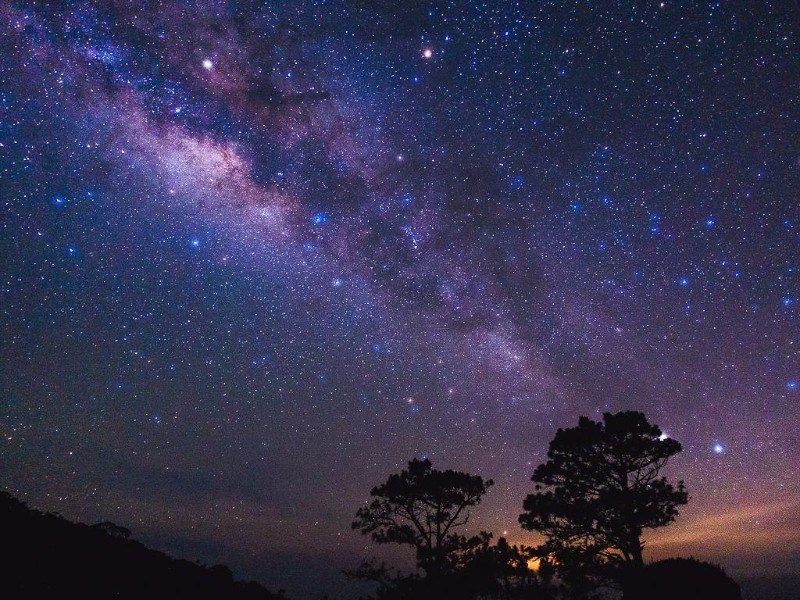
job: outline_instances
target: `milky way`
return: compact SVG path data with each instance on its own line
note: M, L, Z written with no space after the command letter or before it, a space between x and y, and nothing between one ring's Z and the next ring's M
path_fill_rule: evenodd
M348 526L370 488L415 455L497 481L471 525L522 543L537 541L516 524L533 473L556 429L608 410L639 409L685 446L669 475L684 479L692 498L675 525L647 537L647 556L694 555L720 562L734 574L787 573L800 569L800 145L798 5L791 2L744 6L721 3L555 3L231 2L4 3L0 10L0 190L2 194L2 387L0 484L34 506L83 521L115 520L147 543L177 555L230 564L236 574L289 590L295 598L348 588L339 572L376 550Z

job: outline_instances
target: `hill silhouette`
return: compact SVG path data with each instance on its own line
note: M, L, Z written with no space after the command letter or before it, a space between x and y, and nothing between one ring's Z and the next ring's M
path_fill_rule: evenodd
M671 558L649 564L630 580L624 595L624 600L672 600L676 599L687 600L742 600L740 585L727 575L720 566L690 558Z
M71 522L60 516L33 510L6 492L0 492L0 528L3 532L4 552L0 597L12 598L57 597L98 597L122 599L155 598L229 598L239 600L275 600L284 598L282 593L274 594L255 582L234 582L231 571L223 565L207 567L186 560L174 559L131 539L129 530L108 522L90 526Z

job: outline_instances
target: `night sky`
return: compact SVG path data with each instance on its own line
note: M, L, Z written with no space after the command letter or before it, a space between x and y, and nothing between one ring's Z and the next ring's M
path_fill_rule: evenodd
M378 552L349 525L370 489L415 456L496 480L470 525L519 542L537 542L516 523L531 477L556 429L608 411L639 409L685 447L669 468L669 477L685 479L691 498L675 524L647 536L646 558L691 554L718 562L735 575L800 571L800 8L796 2L267 2L4 2L0 8L0 337L0 485L33 506L88 523L107 519L130 528L137 539L178 556L231 565L236 575L287 589L294 598L348 588L339 572Z

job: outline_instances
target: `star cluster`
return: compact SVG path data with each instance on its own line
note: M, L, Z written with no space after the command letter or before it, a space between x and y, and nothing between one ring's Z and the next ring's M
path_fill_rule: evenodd
M692 498L676 525L647 539L650 556L689 553L721 562L734 573L791 572L800 562L800 275L800 78L796 4L517 2L119 2L9 3L0 6L0 180L2 223L0 483L35 506L86 521L109 519L131 528L137 537L173 553L232 565L236 573L304 595L343 587L339 572L373 551L348 525L370 488L414 455L496 480L473 525L531 543L515 522L532 473L556 429L609 410L640 409L685 447L669 474L685 479ZM320 565L310 581L308 563Z

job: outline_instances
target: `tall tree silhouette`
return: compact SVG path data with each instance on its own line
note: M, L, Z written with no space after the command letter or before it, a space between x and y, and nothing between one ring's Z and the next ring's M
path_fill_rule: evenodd
M484 532L468 538L456 531L467 523L470 516L470 509L480 503L481 498L494 483L479 476L451 470L441 471L433 469L430 460L412 459L401 473L391 475L386 482L370 490L373 501L358 510L352 527L370 535L375 542L409 545L416 549L417 563L429 579L436 579L454 568L465 554L488 542L490 534Z
M669 458L682 450L679 442L668 438L640 412L629 411L603 415L603 423L581 416L577 427L558 430L549 446L547 462L538 466L532 477L536 491L525 499L520 522L523 528L543 533L548 539L538 550L541 555L549 557L564 570L574 569L585 572L592 566L621 565L638 568L643 566L641 537L644 529L663 526L676 519L678 506L687 503L688 497L682 481L673 486L661 473Z

